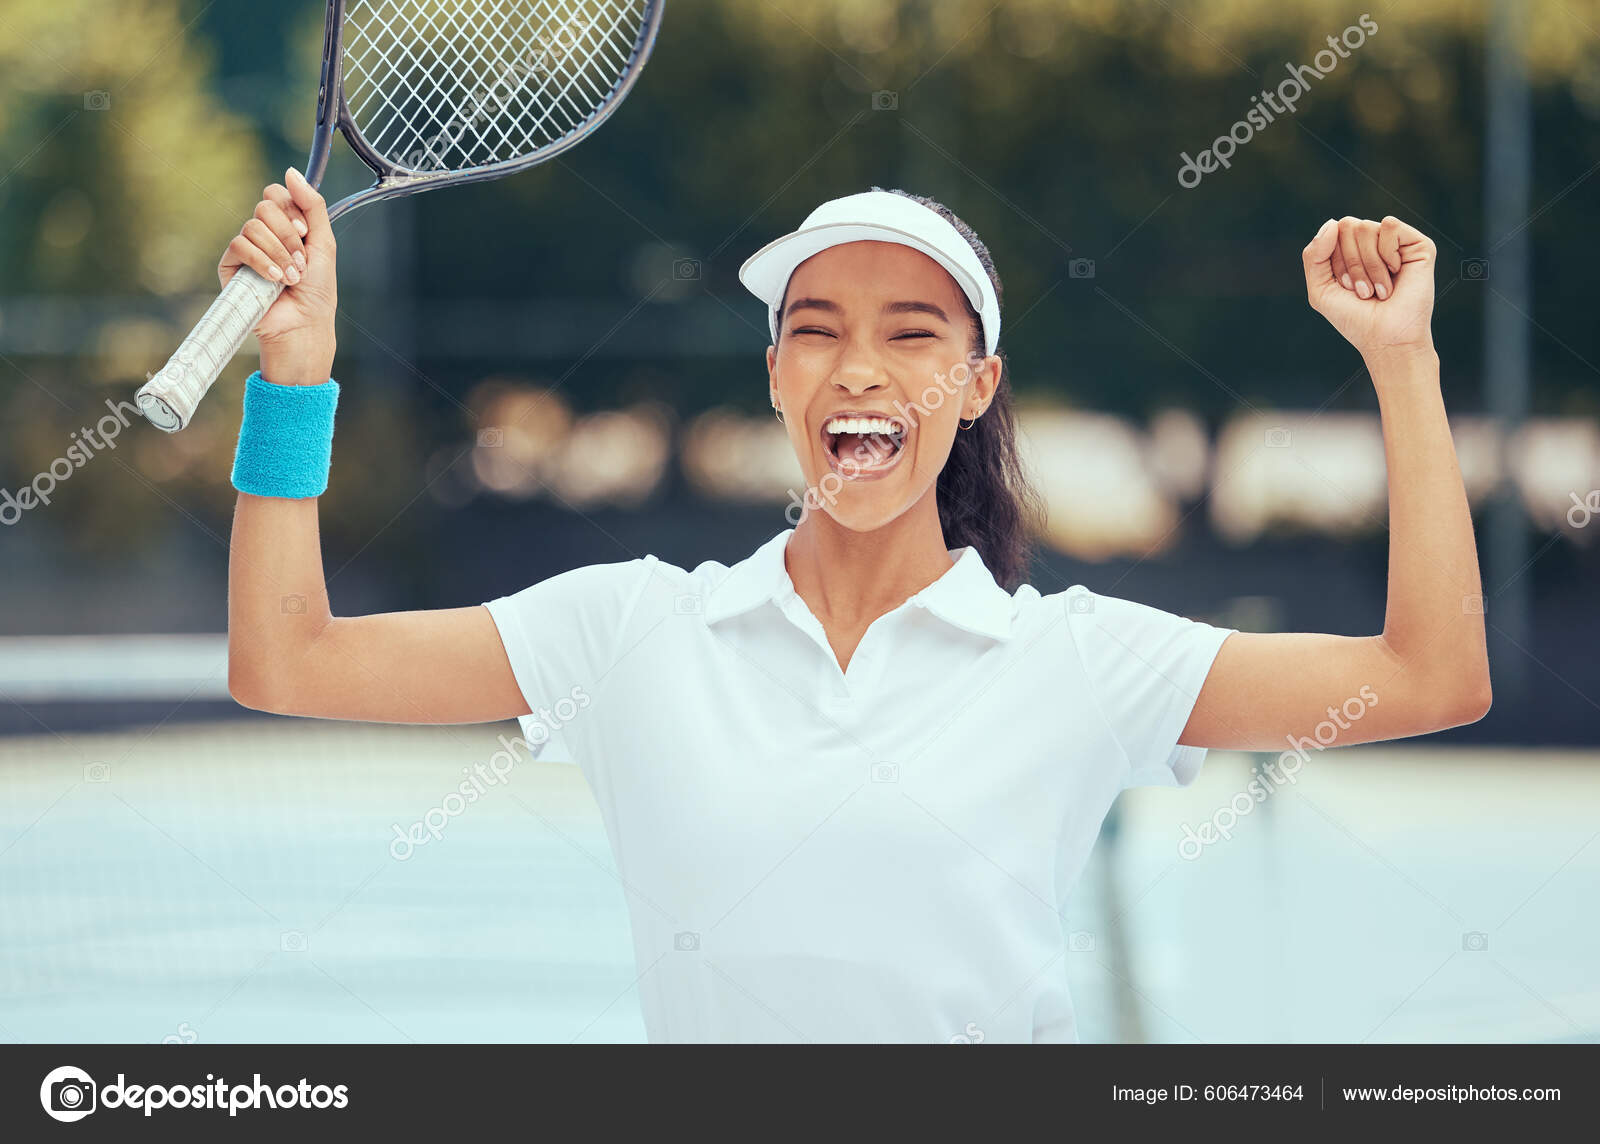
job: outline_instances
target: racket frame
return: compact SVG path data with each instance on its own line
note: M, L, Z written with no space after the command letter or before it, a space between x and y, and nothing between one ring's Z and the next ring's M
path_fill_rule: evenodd
M643 0L646 8L641 34L636 37L619 83L583 121L558 139L524 156L463 170L414 171L386 159L365 141L351 114L343 88L343 40L346 0L327 0L315 130L304 176L318 190L329 162L335 129L377 178L373 185L343 198L327 209L330 223L352 210L383 200L411 195L446 185L460 185L502 177L535 166L567 150L594 132L622 103L638 79L655 45L667 0ZM137 406L151 424L168 433L182 430L226 363L204 369L204 380L181 406L172 401L176 387L168 374L185 377L197 364L184 353L202 340L199 333L214 313L226 312L231 300L254 295L263 315L285 286L268 280L242 265L168 362L135 395ZM249 335L246 329L226 356L230 356Z
M381 155L364 140L352 116L343 90L342 45L346 0L329 0L325 23L324 52L315 131L305 174L310 185L319 188L331 154L333 135L336 129L364 164L378 176L374 185L345 197L329 208L330 222L344 214L377 201L420 193L440 184L459 185L502 177L538 165L575 145L590 134L620 106L639 77L653 49L664 12L665 0L645 0L644 33L636 38L621 82L583 122L559 139L527 155L463 171L421 172L402 167Z

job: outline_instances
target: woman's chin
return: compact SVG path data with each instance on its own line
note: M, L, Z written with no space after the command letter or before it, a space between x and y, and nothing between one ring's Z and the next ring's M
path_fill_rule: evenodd
M898 518L909 506L900 495L895 495L886 490L872 490L861 488L842 491L838 496L820 506L834 523L848 530L862 533L876 531Z

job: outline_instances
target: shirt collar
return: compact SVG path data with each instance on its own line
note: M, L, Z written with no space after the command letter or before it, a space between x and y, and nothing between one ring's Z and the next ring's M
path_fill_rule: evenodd
M909 599L913 607L923 607L954 627L1000 641L1010 638L1015 607L1014 598L996 583L975 546L951 550L952 567L938 579ZM733 567L707 598L704 614L708 623L715 623L749 611L771 600L781 605L795 593L783 559L792 528L779 533Z

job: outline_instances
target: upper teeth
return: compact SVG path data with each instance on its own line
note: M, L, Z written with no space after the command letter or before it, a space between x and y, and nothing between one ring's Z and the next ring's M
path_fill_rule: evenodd
M898 427L895 422L884 418L872 417L853 418L849 417L833 417L826 424L824 430L832 434L879 434L892 435L898 432Z

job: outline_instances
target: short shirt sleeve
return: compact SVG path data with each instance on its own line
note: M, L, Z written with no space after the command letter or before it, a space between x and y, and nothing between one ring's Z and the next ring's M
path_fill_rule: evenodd
M1143 785L1188 786L1195 781L1207 753L1206 748L1177 744L1222 642L1238 629L1213 626L1138 603L1098 594L1079 586L1062 595L1096 702L1125 754L1124 788Z
M496 624L517 684L532 713L519 719L525 737L538 758L579 763L573 729L562 730L580 718L620 653L619 645L629 619L658 559L653 555L625 562L578 567L484 604Z

